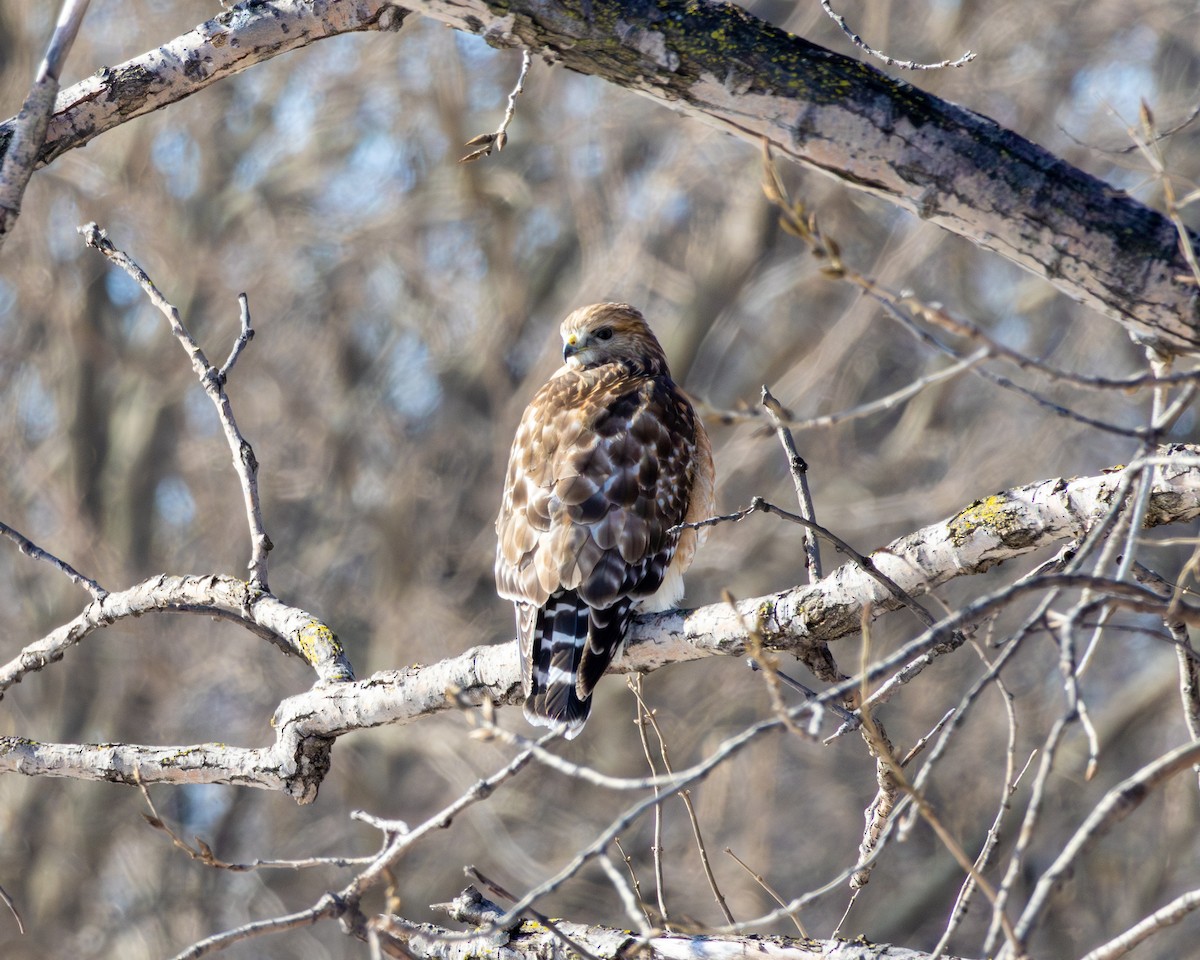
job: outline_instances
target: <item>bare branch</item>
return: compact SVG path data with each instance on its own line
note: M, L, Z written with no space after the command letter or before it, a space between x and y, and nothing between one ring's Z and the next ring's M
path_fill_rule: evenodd
M826 13L852 42L870 56L881 61L887 65L910 70L933 70L951 67L960 67L976 58L976 54L968 50L965 54L954 60L945 60L935 63L920 63L909 60L898 60L869 46L849 26L844 17L833 10L830 0L821 0L821 5Z
M650 96L752 142L768 142L793 160L888 200L1004 256L1170 352L1192 351L1200 342L1196 321L1200 306L1172 221L987 119L901 83L860 62L822 49L729 6L664 0L652 21L630 10L627 17L561 17L534 0L413 0L412 7L453 27L486 36ZM39 158L43 163L119 124L183 98L221 78L314 40L356 30L398 29L408 11L386 0L341 3L330 0L252 0L137 58L101 72L66 91ZM12 121L0 126L0 150L11 139ZM597 46L611 55L595 57Z
M1070 872L1076 859L1100 836L1135 810L1150 793L1178 773L1200 761L1200 742L1190 742L1176 748L1143 767L1135 774L1108 791L1080 826L1054 862L1041 876L1016 926L1017 936L1023 944L1048 906L1051 895Z
M96 631L126 618L157 612L190 613L233 620L308 662L323 681L335 682L353 679L353 671L333 630L307 612L284 604L270 594L259 592L244 581L230 577L170 577L162 574L122 591L107 594L91 603L72 620L25 647L17 657L0 666L0 696L30 673L61 659L68 650Z
M75 568L39 547L10 526L0 522L0 534L14 542L20 551L31 558L45 562L56 568L74 583L84 588L97 600L103 600L108 592L94 580L78 572Z
M494 148L497 152L502 151L507 142L507 128L515 117L516 101L523 91L526 78L532 63L532 53L527 49L523 53L522 65L518 79L508 98L505 114L499 127L494 132L476 136L464 145L478 148L459 159L458 163L468 163L489 156Z
M1140 921L1122 934L1085 955L1081 960L1117 960L1154 934L1167 927L1179 922L1200 907L1200 889L1187 891L1171 902Z
M244 294L239 298L242 305L242 332L225 367L219 371L211 365L203 351L184 325L177 308L167 301L146 273L129 255L115 247L104 232L94 222L79 228L87 245L97 250L111 262L125 271L145 292L152 303L166 318L174 335L188 354L193 368L203 388L215 407L233 459L233 465L241 486L251 539L250 582L255 589L268 590L267 569L267 556L273 545L265 530L257 481L258 464L251 446L238 429L230 401L225 390L225 376L237 358L243 337L247 343L252 335L249 325L248 305Z
M783 411L778 401L764 384L761 394L761 402L776 432L787 458L797 497L801 517L815 524L816 518L807 478L807 465L797 451L794 440L787 426L783 421ZM814 530L805 527L805 563L810 584L823 577L818 540Z
M19 215L22 198L45 141L50 118L54 110L61 71L89 4L89 0L64 0L56 26L32 87L17 118L12 123L11 137L0 161L0 248L11 232Z

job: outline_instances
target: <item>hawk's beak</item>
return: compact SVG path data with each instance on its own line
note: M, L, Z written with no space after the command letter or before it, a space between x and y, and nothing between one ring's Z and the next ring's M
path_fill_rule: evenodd
M579 345L576 337L572 335L564 342L563 353L563 358L564 362L579 352L581 348Z

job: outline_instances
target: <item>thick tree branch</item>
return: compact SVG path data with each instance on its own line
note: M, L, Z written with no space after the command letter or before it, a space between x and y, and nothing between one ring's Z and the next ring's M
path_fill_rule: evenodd
M579 0L406 0L405 6L463 30L484 35L493 45L524 47L565 66L619 84L752 142L768 141L779 154L888 200L1010 259L1170 353L1200 348L1200 297L1170 220L986 118L918 90L861 62L828 51L764 23L732 4L636 0L602 4ZM40 158L43 164L114 126L188 96L212 82L317 39L349 31L398 28L407 11L385 0L279 0L243 4L142 56L100 72L60 95ZM0 156L8 150L15 120L0 125Z
M100 629L126 618L157 612L192 613L232 620L310 663L322 681L336 682L353 679L352 669L333 630L309 613L280 602L277 598L239 579L225 576L184 577L160 575L122 591L108 593L89 604L78 616L23 649L17 657L0 667L0 697L25 676L63 658L67 650Z
M636 955L652 960L843 960L925 960L932 955L886 944L872 944L861 938L855 941L746 936L688 936L671 934L644 938L624 930L555 920L557 932L601 960L611 960ZM483 955L501 960L524 960L565 955L554 931L541 923L527 922L506 931L490 928L505 912L470 888L446 906L452 918L481 926L479 935L467 938L462 933L426 923L415 924L394 916L375 917L370 925L387 955L430 960L466 960ZM943 953L944 960L956 959Z
M0 771L124 782L221 782L283 790L301 802L311 802L329 765L332 740L353 730L408 722L467 703L517 703L522 688L515 641L477 648L431 665L378 673L361 681L324 684L282 701L274 716L275 744L258 750L220 746L160 747L113 744L89 746L42 744L16 737L0 738ZM1048 480L993 495L940 522L897 540L870 555L871 562L908 594L919 595L955 577L982 572L997 563L1066 540L1078 539L1110 510L1113 499L1127 495L1129 476L1143 469L1154 471L1145 526L1187 521L1200 515L1200 447L1165 447L1157 458L1093 477ZM642 617L634 623L627 650L615 670L648 672L670 663L717 655L744 656L748 643L746 623L755 623L772 649L796 652L858 632L864 608L874 617L903 603L859 564L847 563L817 583L758 598ZM117 618L163 609L222 615L282 638L316 667L324 680L339 680L351 675L336 639L326 626L268 595L255 595L243 581L223 577L157 578L92 603L77 618L31 646L0 670L0 690L61 655L69 646Z

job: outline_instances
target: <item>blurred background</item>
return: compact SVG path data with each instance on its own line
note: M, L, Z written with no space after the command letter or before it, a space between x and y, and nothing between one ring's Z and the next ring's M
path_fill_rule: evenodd
M238 332L238 292L247 292L257 334L228 388L242 429L259 457L274 593L335 627L360 677L511 638L511 608L493 592L493 525L508 448L523 406L559 361L558 321L574 307L606 298L639 304L664 343L676 378L712 412L754 408L764 382L800 418L848 410L950 364L846 285L827 279L762 198L759 150L618 88L535 61L503 154L459 166L468 138L497 128L522 58L413 15L399 34L339 36L256 67L176 105L119 127L36 174L0 263L0 518L113 591L160 572L243 574L250 553L236 479L213 411L164 321L129 280L83 246L75 227L94 219L145 268L218 363ZM1184 0L877 0L840 9L866 41L898 58L936 61L977 51L969 67L904 78L992 118L1148 203L1161 206L1161 189L1126 137L1144 97L1164 130L1193 114L1200 77L1200 18ZM0 909L0 956L162 958L213 932L305 907L350 876L335 869L222 873L192 862L143 822L139 792L115 785L10 776L0 779L0 884L19 905L26 934ZM797 434L821 520L864 553L1009 485L1096 472L1135 454L1134 442L1060 418L970 373L940 382L889 412ZM268 744L274 706L313 682L309 667L229 624L166 615L113 626L8 693L0 706L0 733L50 741ZM447 715L340 739L316 804L233 787L154 788L159 813L230 861L371 853L379 836L347 815L353 808L418 823L506 761L510 749L469 739L466 718ZM822 176L789 168L784 177L857 269L974 320L1007 345L1078 372L1121 376L1146 366L1120 329L992 254ZM719 882L738 920L765 914L772 901L722 849L729 847L786 898L819 886L854 862L875 772L860 738L823 746L776 734L719 768L693 796ZM418 920L462 889L467 862L519 893L559 868L631 800L532 769L415 849L394 880L402 914ZM1155 622L1124 620L1106 635L1083 685L1104 747L1097 777L1085 783L1083 738L1068 735L1018 900L1107 788L1186 737L1175 692L1175 658ZM1196 779L1174 780L1086 858L1035 944L1042 956L1077 956L1198 883ZM884 856L841 932L928 950L943 929L962 874L926 828ZM764 684L739 661L715 660L663 669L644 681L677 768L772 709ZM768 593L804 581L799 529L760 516L714 529L689 578L688 606ZM1001 797L1007 724L1001 695L989 691L933 777L929 797L970 852L977 851ZM141 54L220 12L211 1L93 0L63 82ZM86 594L0 542L0 657L6 659L83 608ZM758 424L711 417L721 510L793 497L784 456ZM1055 642L1037 635L1005 675L1019 722L1015 755L1022 764L1064 708ZM593 721L564 754L619 775L646 772L630 690L618 676L603 682ZM927 671L882 713L901 753L955 704L982 666L966 647ZM0 112L17 113L53 26L57 4L0 4ZM720 923L681 804L671 801L663 816L668 908L700 925ZM364 957L366 948L327 924L230 948L228 957ZM993 367L1090 416L1133 427L1146 421L1150 395L1083 392ZM628 926L615 894L593 869L539 906L551 916ZM844 54L857 54L816 3L751 2L753 13ZM1200 123L1190 123L1163 144L1169 167L1189 184L1200 166ZM1042 556L938 591L950 608L1018 576ZM643 819L621 841L652 901L652 823ZM1183 957L1200 931L1196 917L1154 938L1137 957ZM847 904L844 888L804 912L809 932L828 937ZM873 630L874 654L914 636L915 624L895 614ZM976 956L987 911L979 902L950 948ZM1190 548L1148 545L1144 561L1174 578ZM1009 850L1028 795L1022 784L1000 846ZM832 651L849 671L860 655L853 637ZM1192 412L1172 437L1196 439ZM525 732L518 711L504 709L500 721Z

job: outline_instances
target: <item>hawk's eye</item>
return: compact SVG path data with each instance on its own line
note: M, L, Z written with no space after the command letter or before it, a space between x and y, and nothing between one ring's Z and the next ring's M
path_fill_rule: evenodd
M596 338L599 340L606 341L611 339L613 335L613 330L609 327L601 327L596 333Z

